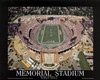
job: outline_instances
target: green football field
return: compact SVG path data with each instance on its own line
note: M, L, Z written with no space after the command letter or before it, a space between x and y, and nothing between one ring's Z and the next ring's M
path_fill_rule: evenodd
M38 41L43 44L57 44L62 42L63 40L63 34L62 27L60 26L54 25L52 26L48 25L44 25L44 27L43 25L39 31L38 40Z

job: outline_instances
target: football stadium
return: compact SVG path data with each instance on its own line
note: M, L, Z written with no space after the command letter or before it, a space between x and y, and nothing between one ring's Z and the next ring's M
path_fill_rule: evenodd
M21 23L21 25L19 27L18 31L18 35L20 39L25 45L25 46L34 51L38 52L41 56L40 56L41 58L40 59L41 63L45 64L41 66L45 66L48 62L48 65L53 64L53 68L55 65L58 66L58 62L57 58L55 61L54 59L59 53L62 54L63 54L63 51L66 51L70 49L74 46L78 44L79 43L81 39L83 34L82 33L84 29L84 28L80 22L72 20L71 21L65 20L67 21L63 22L59 19L51 19L53 20L48 20L44 21L41 23L40 23L36 21L33 22L29 24ZM44 56L46 56L45 60L42 60ZM53 17L52 15L51 17ZM51 55L51 59L50 57Z
M91 62L87 62L87 59L90 58L92 59L93 49L93 44L92 40L88 36L89 33L87 32L88 28L86 28L87 25L91 26L91 24L87 23L89 21L88 17L79 16L71 15L24 15L16 18L8 27L8 32L9 34L8 39L9 43L8 50L8 66L12 66L10 65L14 66L9 68L12 70L16 69L21 70L23 69L28 70L90 70L89 64L93 65L92 64ZM90 27L89 27L91 32L92 32L92 28ZM14 63L13 65L11 64Z
M66 21L65 23L61 23L60 20L59 20L53 19L55 20L49 20L42 22L44 23L39 23L36 21L35 21L32 23L28 25L23 23L24 24L21 24L20 28L19 26L18 34L21 40L26 44L32 49L38 51L55 51L55 50L59 52L63 51L64 50L68 49L77 44L80 40L82 36L83 29L83 25L82 27L81 23L77 22L73 23L74 22Z

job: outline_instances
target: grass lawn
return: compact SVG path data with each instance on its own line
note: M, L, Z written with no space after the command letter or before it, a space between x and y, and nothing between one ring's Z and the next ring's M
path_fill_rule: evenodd
M82 70L90 70L89 65L89 63L88 63L86 58L83 52L81 51L78 56L78 57L80 60L79 59L80 66Z
M50 67L54 66L54 64L44 64L45 66Z

